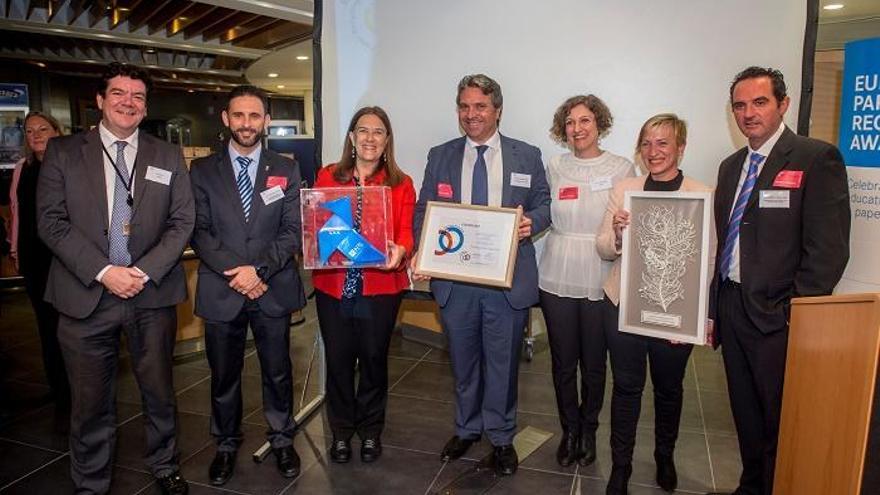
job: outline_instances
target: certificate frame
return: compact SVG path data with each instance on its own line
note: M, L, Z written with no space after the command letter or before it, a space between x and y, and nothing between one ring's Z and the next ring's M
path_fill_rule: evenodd
M716 256L710 251L712 192L690 192L626 191L624 199L624 209L630 212L630 224L623 232L622 247L619 331L698 345L706 345L706 330L709 272L709 256Z
M518 248L518 229L523 210L517 208L495 207L433 201L429 201L426 206L414 273L436 278L511 289Z

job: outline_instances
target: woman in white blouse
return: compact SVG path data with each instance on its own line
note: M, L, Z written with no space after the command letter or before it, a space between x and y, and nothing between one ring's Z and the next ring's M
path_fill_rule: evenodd
M595 461L597 419L603 403L606 369L606 346L602 307L603 291L602 286L612 264L599 258L595 246L596 234L602 222L610 190L620 180L634 175L634 166L629 160L600 149L598 140L607 134L614 119L603 101L592 95L578 95L567 99L555 112L551 132L552 138L572 151L550 159L547 173L552 195L552 229L548 235L539 267L540 301L547 327L552 358L552 372L559 416L563 433L557 452L557 461L564 467L576 461L585 466ZM580 398L578 390L578 367L581 371Z

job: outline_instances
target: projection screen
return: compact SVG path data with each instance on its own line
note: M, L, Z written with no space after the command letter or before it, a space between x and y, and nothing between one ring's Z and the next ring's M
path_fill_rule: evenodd
M783 70L793 102L785 119L791 128L796 128L807 3L800 0L742 0L734 2L697 0L631 0L616 2L596 0L553 0L542 2L519 0L448 0L440 2L421 0L324 0L322 7L322 83L323 163L335 162L339 158L345 128L353 112L362 105L380 105L390 113L398 162L420 187L426 155L430 147L460 136L455 109L456 84L464 74L483 72L500 82L505 97L500 132L541 147L545 163L550 156L567 151L552 141L548 132L554 110L568 96L590 92L605 100L615 117L614 126L600 147L631 159L639 127L649 116L662 112L675 112L689 123L688 145L682 165L685 174L714 185L719 161L745 143L731 118L728 100L729 82L738 71L750 65L770 66Z

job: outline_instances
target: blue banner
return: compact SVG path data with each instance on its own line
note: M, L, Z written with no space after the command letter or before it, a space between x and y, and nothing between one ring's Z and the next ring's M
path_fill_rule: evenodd
M28 107L29 105L28 92L28 86L25 84L18 84L0 83L0 106L17 106Z
M874 38L849 42L845 46L845 64L844 69L839 138L839 147L848 166L880 167L880 61L880 38Z

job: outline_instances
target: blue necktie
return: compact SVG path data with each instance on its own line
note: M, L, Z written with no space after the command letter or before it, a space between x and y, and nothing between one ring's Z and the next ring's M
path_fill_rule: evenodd
M738 240L740 226L745 208L752 191L755 185L758 174L758 165L762 162L765 157L756 152L752 152L749 158L749 166L747 174L733 208L727 230L721 264L720 273L725 280L729 277L729 273L732 261L734 249Z
M113 204L109 234L109 260L113 265L122 266L127 266L131 264L131 256L128 249L129 232L132 207L128 203L128 192L121 176L130 177L125 160L124 150L127 143L123 141L116 141L117 150L116 161L117 171L113 195Z
M474 166L472 180L472 187L471 204L476 205L488 205L488 175L486 162L484 156L485 151L488 149L488 145L480 145L476 147L478 155Z
M245 220L248 220L253 197L253 188L248 173L248 168L253 159L239 155L236 159L240 167L240 170L237 179L237 185L242 204Z

